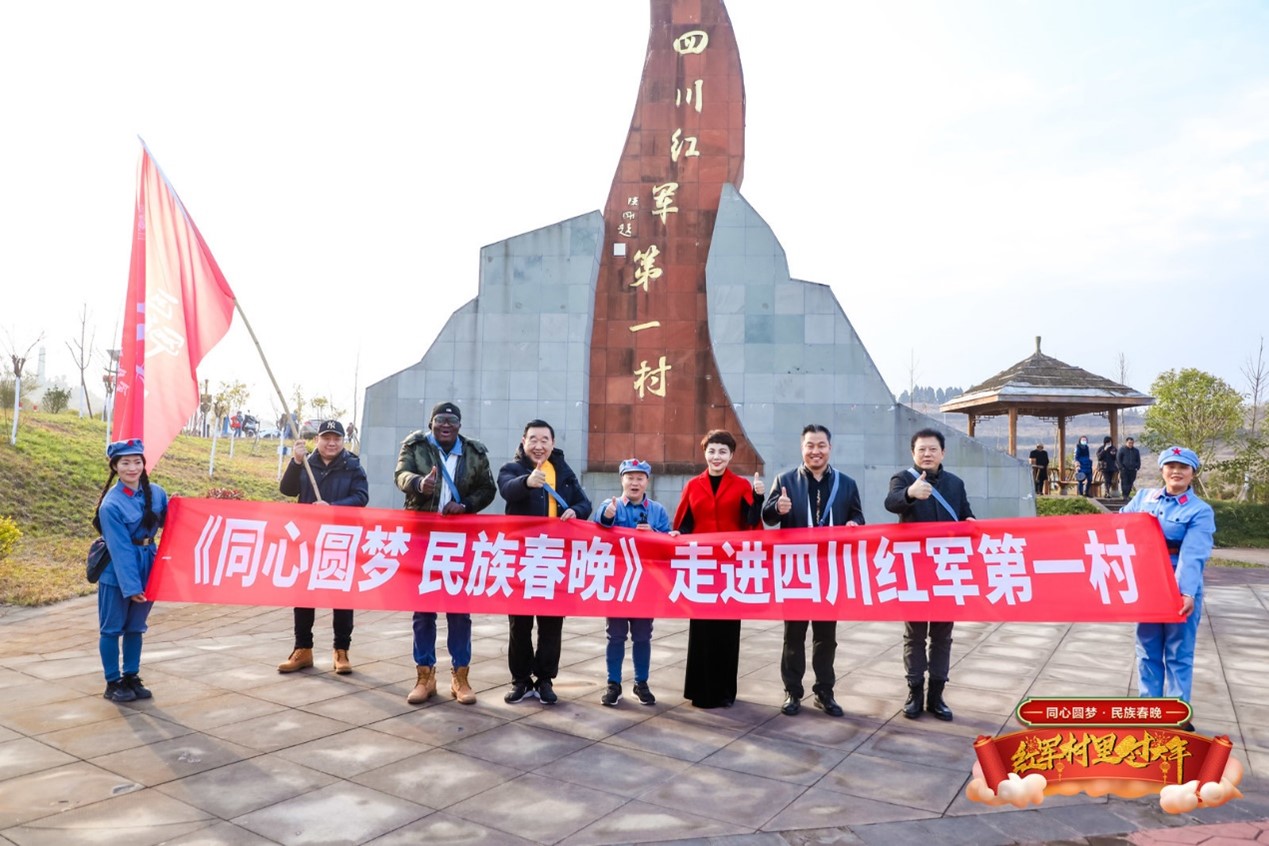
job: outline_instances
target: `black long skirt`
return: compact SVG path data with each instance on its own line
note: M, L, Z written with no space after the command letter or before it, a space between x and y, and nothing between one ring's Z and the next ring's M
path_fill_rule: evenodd
M740 620L690 620L688 650L685 676L684 695L695 707L704 708L728 707L736 700L741 624Z

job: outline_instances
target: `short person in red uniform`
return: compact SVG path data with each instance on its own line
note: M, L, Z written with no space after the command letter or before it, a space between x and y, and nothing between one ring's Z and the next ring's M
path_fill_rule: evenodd
M735 438L725 430L711 430L702 441L706 466L705 472L690 479L683 490L674 520L674 529L683 533L698 533L740 531L759 528L765 486L756 473L752 483L727 469L736 448ZM692 620L690 624L684 695L697 708L728 707L734 703L736 695L741 624L739 620Z

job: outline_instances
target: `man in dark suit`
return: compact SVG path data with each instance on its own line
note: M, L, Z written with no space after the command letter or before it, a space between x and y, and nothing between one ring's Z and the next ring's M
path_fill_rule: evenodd
M854 480L831 467L831 433L824 425L810 424L803 428L801 445L803 464L783 474L777 479L763 508L763 522L783 528L803 528L823 526L858 526L864 523L858 488ZM840 717L844 713L832 695L835 682L836 621L786 621L780 673L787 693L781 712L792 717L800 711L805 669L805 643L808 623L812 630L812 665L816 680L813 689L815 706L831 716Z

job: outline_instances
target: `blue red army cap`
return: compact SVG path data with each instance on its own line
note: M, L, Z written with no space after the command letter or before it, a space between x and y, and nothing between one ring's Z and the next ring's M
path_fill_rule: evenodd
M113 442L108 445L106 451L108 460L112 461L119 457L129 455L144 455L144 447L141 439L137 438L132 438Z
M442 414L450 414L456 417L461 421L461 412L458 406L451 402L441 402L434 406L431 413L431 419Z
M1179 463L1187 465L1196 470L1200 469L1200 462L1196 453L1190 449L1179 446L1172 446L1162 451L1159 456L1158 460L1158 464L1161 469L1166 463Z
M341 438L345 436L345 432L344 428L340 422L336 420L324 420L319 425L317 434L319 436L330 433L336 434Z
M650 476L651 474L651 468L649 463L635 458L630 458L625 460L620 464L619 471L619 475L623 475L630 472L640 472Z

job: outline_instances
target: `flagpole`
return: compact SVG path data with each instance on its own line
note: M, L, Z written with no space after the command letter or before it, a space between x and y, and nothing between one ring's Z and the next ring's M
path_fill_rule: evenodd
M250 336L261 358L262 362L282 405L285 417L288 423L294 422L298 427L301 422L292 417L287 401L278 383L268 362L261 345L238 299L234 297L234 306ZM312 468L307 461L300 462L306 471L317 502L323 502ZM299 438L300 433L297 427L295 435Z

